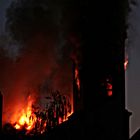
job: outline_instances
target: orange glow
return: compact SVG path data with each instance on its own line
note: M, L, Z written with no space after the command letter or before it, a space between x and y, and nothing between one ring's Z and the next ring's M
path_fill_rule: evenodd
M124 69L126 70L128 65L128 61L127 59L124 63Z
M20 125L16 124L15 127L16 129L20 129Z
M30 134L31 130L33 130L33 129L37 132L41 134L45 132L47 127L47 125L49 125L49 126L53 128L54 126L53 118L50 119L50 123L48 124L48 118L49 119L47 115L48 113L49 112L44 112L45 116L46 119L44 121L43 117L35 115L35 110L33 110L32 106L34 102L33 98L30 97L32 96L29 96L27 101L27 105L21 110L21 114L14 114L18 116L20 115L20 116L17 120L16 122L12 123L14 128L18 130L22 130L23 128L27 130L27 133L25 134ZM66 114L63 118L60 116L58 116L58 124L60 124L68 120L68 118L73 112L73 110L69 111L68 110ZM54 110L53 110L52 114L54 111L53 117L56 118L56 114ZM41 111L42 111L40 107L40 113L37 114L40 115Z
M108 91L108 96L112 96L112 91Z
M70 112L72 113L68 113L66 119L64 118L62 121L60 118L59 123L60 125L63 121L64 122L68 120L68 116L69 118L73 113L73 111Z
M59 124L63 123L62 122L62 120L59 116Z
M107 92L108 96L112 96L113 95L112 88L112 84L111 83L107 83Z
M24 125L25 127L26 130L31 130L34 126L36 120L36 116L32 114L32 106L33 100L32 100L30 95L27 102L27 106L21 111L21 116L20 117L14 126L16 129L21 129Z
M112 96L113 95L112 88L112 84L109 82L112 82L108 79L106 79L107 85L106 86L107 90L107 94L108 96Z
M112 90L112 85L109 83L107 83L107 88L108 90Z
M77 67L76 66L75 73L75 78L78 89L79 91L80 89L80 85L79 72Z

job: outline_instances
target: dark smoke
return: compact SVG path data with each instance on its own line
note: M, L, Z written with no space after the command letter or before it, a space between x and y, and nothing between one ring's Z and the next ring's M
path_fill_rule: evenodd
M12 57L7 57L1 54L0 63L2 67L0 70L0 87L4 95L4 115L3 117L4 121L10 121L12 115L16 112L20 111L21 108L23 108L26 102L26 98L28 94L33 94L34 96L38 96L44 97L48 93L44 92L48 88L55 90L59 90L63 94L67 94L72 100L72 59L76 59L75 54L78 54L77 51L79 49L80 43L76 34L71 30L73 24L68 23L70 22L72 23L73 16L70 17L70 19L66 16L71 14L72 8L71 6L67 10L68 6L63 0L59 1L55 0L49 1L43 0L24 0L18 1L13 1L7 10L7 17L6 28L9 35L13 42L16 42L14 46L10 45L4 48L10 53L5 54ZM47 88L42 91L38 89L43 88ZM13 49L14 51L11 55ZM15 47L14 49L10 48Z

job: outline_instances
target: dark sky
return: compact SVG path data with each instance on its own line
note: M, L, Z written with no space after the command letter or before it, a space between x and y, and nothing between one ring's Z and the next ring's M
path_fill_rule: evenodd
M139 110L140 102L140 62L140 22L140 3L138 3L137 6L132 6L132 12L130 13L128 21L130 26L128 30L128 42L127 47L129 58L129 63L128 67L126 71L126 108L133 113L130 120L130 127L131 125L130 134L132 135L140 125L140 108ZM8 4L13 0L0 0L0 35L3 31L4 33L5 12L6 7L8 7Z

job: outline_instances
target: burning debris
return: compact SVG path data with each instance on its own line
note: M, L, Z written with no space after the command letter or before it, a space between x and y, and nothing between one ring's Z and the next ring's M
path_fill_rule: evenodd
M12 129L15 131L25 131L26 136L27 135L36 134L41 134L47 132L56 126L69 119L67 118L73 113L72 110L70 102L66 97L65 95L61 95L59 91L52 91L51 96L45 97L46 99L46 105L45 109L43 109L37 106L31 96L29 96L27 101L27 105L21 112L19 119L14 123L5 124L4 129L4 130L8 131L8 129Z

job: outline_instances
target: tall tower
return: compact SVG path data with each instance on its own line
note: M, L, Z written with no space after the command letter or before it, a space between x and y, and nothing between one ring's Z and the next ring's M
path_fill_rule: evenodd
M83 30L83 38L84 42L83 49L83 60L81 76L83 80L83 99L85 119L85 134L87 139L91 137L96 140L102 140L106 139L111 140L127 140L125 122L126 111L125 110L125 81L124 60L125 60L124 56L126 33L126 22L127 1L120 1L122 0L114 1L110 0L107 2L103 0L99 2L96 1L93 6L88 5L87 11L87 18L84 26L87 28Z
M2 112L3 108L2 110L3 106L3 96L1 92L0 93L0 133L2 129Z

